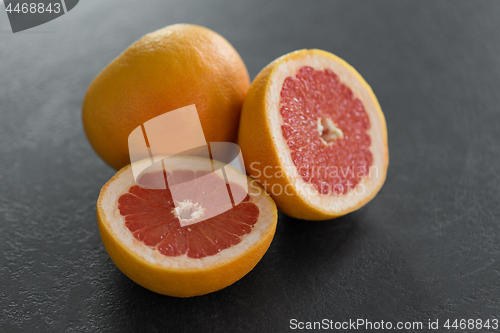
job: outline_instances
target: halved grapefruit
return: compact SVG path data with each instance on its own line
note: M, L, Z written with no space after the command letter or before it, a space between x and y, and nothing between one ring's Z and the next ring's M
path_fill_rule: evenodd
M232 206L221 214L203 221L203 214L212 208L206 201L193 202L175 207L168 185L173 178L177 183L200 176L206 175L201 158L184 156L170 158L154 165L146 169L137 183L142 184L168 178L166 189L149 189L145 186L137 186L130 165L123 168L102 188L97 204L98 225L103 243L109 255L119 269L135 282L148 289L158 293L172 296L187 297L206 294L227 287L247 274L260 260L269 247L275 232L277 220L277 212L275 204L268 194L249 177L236 175L240 171L228 165L223 166L227 176L231 181L227 186L222 179L222 186L209 188L215 194L219 191L225 191L230 187L232 192L243 190L248 184L248 195L241 203ZM192 217L202 221L181 226L180 219L190 220ZM213 161L216 169L222 167L219 162ZM147 165L151 161L140 161L135 163ZM218 177L215 172L209 177Z
M321 50L300 50L280 57L263 69L254 80L245 98L240 123L238 142L242 151L247 172L262 185L273 198L281 211L293 217L310 220L322 220L341 216L360 208L376 195L385 181L388 164L387 133L385 119L379 104L371 88L356 70L339 57Z

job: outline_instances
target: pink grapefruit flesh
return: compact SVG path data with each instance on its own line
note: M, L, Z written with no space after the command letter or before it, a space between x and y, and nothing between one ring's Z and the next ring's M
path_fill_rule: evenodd
M184 227L180 225L179 218L175 216L174 211L175 206L170 192L168 188L168 184L176 184L208 175L205 171L175 170L171 173L163 173L168 180L167 189L147 189L136 185L131 187L128 192L122 195L118 201L118 207L120 214L124 217L126 226L136 239L166 256L174 257L186 254L189 258L201 258L213 255L239 243L242 237L250 233L259 216L259 208L252 202L248 196L240 203L221 214L206 220ZM218 176L214 175L213 186L205 181L204 185L207 191L211 192L210 197L198 203L206 209L213 209L211 200L229 189L229 185L219 185ZM153 174L147 174L145 178L141 178L138 183L145 184L149 181L155 181L159 178ZM183 195L190 200L196 201L198 193L189 193L188 189ZM231 191L245 191L238 184L231 184Z
M289 76L284 80L280 95L280 112L283 119L282 132L291 153L292 160L304 181L314 185L320 194L333 194L340 195L345 194L359 183L366 175L373 162L373 157L370 150L371 140L368 130L370 129L370 121L364 106L360 100L354 96L352 90L340 81L339 77L330 69L316 70L305 65L299 69L295 76Z

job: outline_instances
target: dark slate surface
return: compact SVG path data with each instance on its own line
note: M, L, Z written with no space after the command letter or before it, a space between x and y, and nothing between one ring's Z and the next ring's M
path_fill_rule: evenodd
M257 1L242 3L230 1L180 1L85 0L60 18L25 32L12 34L4 10L0 16L0 332L77 332L288 331L290 318L306 321L327 318L338 321L361 318L389 321L423 321L452 318L500 318L500 230L500 143L500 1ZM376 198L361 210L334 221L316 222L299 221L280 215L276 237L265 257L252 272L232 286L211 295L187 299L159 296L133 283L114 266L101 244L94 209L100 188L114 173L92 150L83 133L80 117L82 100L90 81L106 64L140 36L161 27L180 22L202 24L222 34L237 48L247 65L252 78L272 59L298 48L321 48L335 53L356 67L372 86L388 119L390 166L386 184Z

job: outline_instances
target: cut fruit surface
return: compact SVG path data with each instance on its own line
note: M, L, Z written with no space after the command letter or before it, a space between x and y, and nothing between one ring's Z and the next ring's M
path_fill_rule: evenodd
M108 253L119 269L136 282L146 288L162 294L184 297L206 294L223 288L233 283L245 275L256 265L268 248L274 235L277 219L276 207L269 195L252 180L226 164L224 169L230 182L228 186L217 173L208 173L202 169L199 157L175 157L154 165L141 175L136 186L130 165L123 168L104 186L99 197L97 209L101 237ZM210 209L220 209L216 199L219 194L243 191L248 185L248 195L241 203L224 207L225 212L204 220ZM177 193L176 199L182 201L175 205L168 185L199 179L204 179L205 193ZM147 189L148 182L154 183L160 179L166 179L167 189ZM184 225L180 220L198 220ZM213 161L216 169L219 162ZM139 161L146 164L150 161Z
M368 133L370 122L362 102L354 96L351 89L340 81L338 76L330 69L316 70L309 66L305 66L300 68L295 76L290 76L285 79L281 92L280 101L280 111L283 121L281 128L284 137L290 150L292 160L303 180L313 185L320 194L346 194L352 189L356 187L371 167L373 158L370 149L371 139Z
M343 215L361 207L375 196L384 183L388 164L387 134L385 120L379 104L370 87L354 68L333 54L319 50L301 50L286 55L274 61L261 71L253 82L245 99L240 123L239 142L248 171L271 195L282 212L294 217L311 220L328 219Z
M202 200L197 200L196 194L187 192L179 206L175 208L172 196L168 190L143 188L136 185L131 187L128 192L120 196L118 200L118 209L125 220L125 224L135 238L154 248L164 255L169 256L175 256L186 255L191 258L199 258L213 255L240 242L242 237L250 233L259 216L259 208L251 201L249 196L241 203L214 217L183 227L178 220L200 219L208 210L218 208L209 201L213 198L217 197L219 192L224 193L228 191L229 186L217 181L218 175L209 173L208 177L215 180L207 185L209 198ZM166 175L170 182L180 182L198 177L206 173L180 169ZM232 189L238 188L243 191L240 186L232 183Z

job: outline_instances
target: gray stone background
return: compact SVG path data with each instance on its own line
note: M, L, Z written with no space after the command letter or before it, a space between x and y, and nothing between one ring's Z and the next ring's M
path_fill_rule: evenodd
M361 318L377 321L414 321L500 318L500 229L500 143L500 1L295 1L181 1L83 0L67 14L38 27L13 35L2 6L0 19L0 332L182 332L288 331L290 318L306 321L327 318L340 321ZM299 221L280 214L275 241L257 267L239 282L217 293L189 299L178 299L154 294L133 283L116 268L101 245L94 209L100 188L115 172L97 157L86 140L80 119L82 99L93 77L117 55L142 35L170 24L183 22L204 25L225 36L241 54L252 78L270 61L288 52L303 48L320 48L335 53L353 65L372 86L385 113L388 125L390 165L386 184L376 198L360 210L334 221L316 222Z

